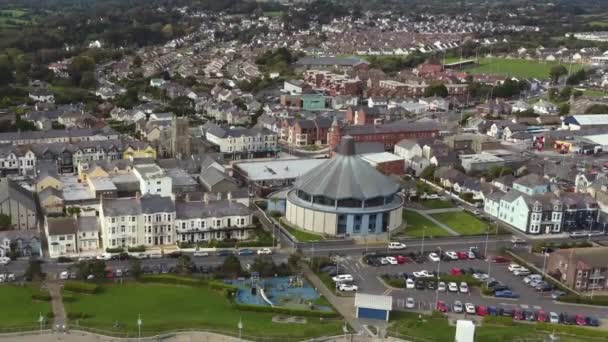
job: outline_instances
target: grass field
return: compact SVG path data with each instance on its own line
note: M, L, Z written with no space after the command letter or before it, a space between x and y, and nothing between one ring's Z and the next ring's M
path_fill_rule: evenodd
M603 90L599 89L586 89L583 93L584 96L595 97L608 97L608 91Z
M243 335L260 336L285 336L302 338L341 333L342 320L320 320L316 318L307 318L307 324L272 323L272 318L276 313L241 311L234 309L224 295L207 288L154 284L125 283L124 285L113 285L104 287L102 293L94 295L77 295L77 301L70 303L65 303L67 312L80 312L93 315L93 317L81 320L77 323L88 327L119 332L137 333L137 315L141 315L142 323L142 334L179 329L194 328L227 331L236 333L238 321L242 318L243 328ZM115 328L115 322L119 322L120 328Z
M0 311L0 328L19 327L35 327L39 325L38 318L40 314L45 315L51 311L51 307L50 302L33 301L31 297L35 290L31 287L20 287L16 286L2 285L0 288L0 303L2 303L4 309Z
M549 62L532 60L518 59L495 58L480 58L478 65L461 69L473 73L480 73L502 75L523 78L529 78L548 79L550 70L552 66L559 64L558 62ZM582 65L578 64L572 64L571 71L574 72L582 68ZM459 58L447 58L444 63L451 63L459 61ZM570 63L565 67L570 68Z
M451 236L448 232L420 214L412 211L407 210L403 210L403 218L407 225L405 229L405 235L412 237L419 238L423 236L428 237L436 237Z
M300 242L312 242L325 240L323 236L305 231L294 227L285 221L285 218L280 218L280 222L283 228L284 228Z
M262 15L269 17L277 17L282 15L283 13L283 11L267 11L262 13L264 14Z
M512 326L506 326L484 325L476 327L475 332L475 342L506 342L519 341L538 342L549 341L548 335L552 332L551 328L555 328L561 342L571 342L580 341L582 342L601 341L608 337L608 333L597 329L589 329L565 326L517 323ZM412 313L396 312L391 314L391 319L392 323L389 331L398 333L408 337L412 340L415 338L426 341L441 342L450 342L454 341L455 327L449 325L447 319L443 318L433 318L430 316L423 316L421 322L418 318L418 314ZM560 330L588 335L591 336L571 335L559 335Z
M478 235L486 233L488 228L488 224L481 220L466 212L447 212L443 213L432 214L431 216L442 223L443 223L451 228L455 231L462 235Z
M425 207L429 209L439 209L452 208L455 206L449 201L442 200L436 199L426 199L424 200L417 201Z
M31 20L27 16L27 12L23 10L17 9L5 10L0 10L0 27L5 27L9 28L12 27L16 27L28 24Z

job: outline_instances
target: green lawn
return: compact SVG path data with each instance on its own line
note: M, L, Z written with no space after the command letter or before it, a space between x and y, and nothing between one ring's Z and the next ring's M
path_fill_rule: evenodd
M506 342L519 341L540 342L549 340L548 336L555 328L560 342L572 342L579 341L584 342L599 341L608 336L607 332L596 329L591 329L543 324L534 324L516 323L512 326L497 326L488 324L476 327L475 334L475 342ZM422 341L445 342L454 342L455 326L450 326L445 318L433 318L430 316L423 316L421 322L418 318L418 314L401 312L395 312L391 314L391 326L389 329L391 335L400 334L403 338L412 340L419 339ZM569 335L560 335L560 330L565 332L568 331Z
M425 207L429 209L439 209L452 208L455 206L449 201L442 200L436 199L426 199L424 200L417 201Z
M9 285L2 285L0 288L0 304L1 302L4 310L0 310L0 328L19 327L35 327L39 325L38 318L40 314L45 315L52 311L50 302L32 301L31 295L38 290L31 287L21 287Z
M606 28L608 28L608 21L592 21L588 23L590 24L589 25L597 27Z
M143 284L130 282L123 285L112 285L104 287L102 293L95 295L76 295L77 301L70 303L65 303L67 312L79 312L94 315L90 318L79 320L79 325L100 329L133 334L137 332L137 319L140 314L143 322L142 333L147 334L171 330L193 328L238 332L237 325L240 318L243 324L243 335L304 338L341 333L342 320L320 320L316 318L307 318L307 324L295 324L273 323L272 318L276 313L241 311L234 309L224 295L208 288L155 284ZM119 323L120 328L114 328L115 321Z
M586 89L583 93L584 96L595 97L608 97L608 92L604 90L598 89Z
M485 222L468 213L463 211L464 212L449 212L433 214L431 216L437 220L453 229L455 231L462 235L480 235L486 233L489 225Z
M448 232L420 214L413 211L403 209L403 219L407 224L405 230L405 235L412 237L419 238L423 236L423 231L425 237L436 237L451 236Z
M283 11L267 11L263 12L263 15L269 17L278 17L282 15L283 13Z
M302 230L294 227L286 222L284 218L280 218L280 222L283 228L284 228L300 242L313 242L320 241L324 240L324 237L318 234L313 233Z
M490 58L479 58L479 65L462 68L464 70L473 73L478 73L493 74L525 78L529 78L548 79L550 70L552 66L559 64L558 62L553 62L519 59L510 59L494 57ZM572 64L571 71L574 72L584 67L581 64ZM447 58L444 63L451 63L459 61L461 58ZM570 70L570 64L564 65Z

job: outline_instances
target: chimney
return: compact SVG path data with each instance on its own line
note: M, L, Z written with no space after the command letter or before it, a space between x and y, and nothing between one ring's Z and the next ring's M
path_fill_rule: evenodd
M207 203L208 205L209 199L208 193L204 193L203 196L203 201L206 205Z

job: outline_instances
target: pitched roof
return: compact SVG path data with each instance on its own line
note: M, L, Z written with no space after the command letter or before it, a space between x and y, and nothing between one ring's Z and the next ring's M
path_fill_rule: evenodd
M227 200L219 200L215 201L210 201L206 203L203 201L190 202L176 203L176 219L186 219L203 218L251 215L251 210L246 206L239 202Z
M76 220L72 217L68 217L52 218L47 218L48 232L49 235L61 235L76 234L77 230Z
M18 202L25 207L32 211L36 211L36 203L33 194L29 191L21 186L17 183L7 178L0 178L0 204L10 199Z

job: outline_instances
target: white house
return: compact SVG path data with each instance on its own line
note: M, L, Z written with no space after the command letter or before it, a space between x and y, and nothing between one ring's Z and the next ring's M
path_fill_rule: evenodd
M68 217L54 218L48 217L45 222L45 232L48 242L49 255L52 259L61 256L71 255L77 252L77 240L76 242L77 228L76 219L72 217Z
M80 216L77 221L77 246L79 252L92 251L96 251L100 248L99 241L99 232L98 221L96 216Z
M532 106L533 111L537 114L542 115L546 115L555 114L559 112L559 109L552 103L541 99Z
M248 129L240 127L232 128L225 128L211 123L207 123L203 126L206 140L218 146L220 151L224 153L241 153L247 155L255 153L259 153L272 152L276 151L278 138L276 133L264 128L252 128Z
M146 194L159 195L164 197L168 197L172 196L172 180L161 167L155 164L144 164L140 165L136 165L133 169L133 173L139 181L141 194Z
M284 82L283 91L291 95L295 95L302 94L303 91L305 87L305 83L303 81L299 80L295 80L291 79L293 80L288 80Z

